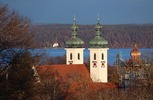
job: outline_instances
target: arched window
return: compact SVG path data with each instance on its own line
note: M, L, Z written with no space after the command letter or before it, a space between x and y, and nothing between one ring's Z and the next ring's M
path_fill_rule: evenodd
M102 52L102 60L104 60L104 54Z
M96 53L94 53L94 60L96 60Z
M72 60L72 53L70 53L70 60Z
M78 53L78 60L80 60L80 53Z

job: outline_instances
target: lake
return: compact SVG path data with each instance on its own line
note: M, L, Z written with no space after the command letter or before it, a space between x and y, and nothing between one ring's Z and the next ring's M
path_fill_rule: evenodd
M108 62L110 65L114 65L113 64L115 60L116 54L120 54L122 59L125 60L129 59L130 57L131 59L130 53L133 48L122 48L124 49L120 48L116 48L118 49L109 49L108 52ZM47 51L49 56L54 56L52 57L59 56L63 56L66 52L66 50L62 48L63 49L59 48L55 49L57 48L53 49L46 49ZM145 51L149 51L153 52L153 48L141 48L143 49L139 49L142 55ZM84 52L84 59L86 57L90 57L90 53L88 49L85 49Z

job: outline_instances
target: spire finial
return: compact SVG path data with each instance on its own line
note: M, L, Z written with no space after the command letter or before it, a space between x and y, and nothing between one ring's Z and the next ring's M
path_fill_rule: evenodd
M75 14L74 17L74 22L76 19L75 18Z
M99 20L99 13L98 15L98 22Z

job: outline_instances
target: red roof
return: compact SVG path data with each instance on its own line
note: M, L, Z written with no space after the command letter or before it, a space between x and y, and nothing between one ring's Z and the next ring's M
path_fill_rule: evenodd
M68 65L62 64L64 65L49 65L39 66L35 67L41 78L41 79L47 77L45 76L46 74L49 75L56 73L57 73L60 78L65 79L73 78L73 80L76 76L77 78L79 74L80 77L84 77L87 79L85 80L90 80L89 72L88 71L85 65L83 64L76 64Z
M83 64L73 64L71 65L51 65L39 66L35 67L41 78L41 79L45 79L48 75L51 75L56 73L55 77L56 76L59 79L65 82L65 81L70 84L70 86L68 90L68 94L66 96L66 100L69 100L70 99L72 95L78 96L83 95L79 93L85 92L83 93L90 92L96 92L102 89L103 88L115 88L119 86L114 83L98 83L92 82L91 78L90 80L90 75L85 65Z

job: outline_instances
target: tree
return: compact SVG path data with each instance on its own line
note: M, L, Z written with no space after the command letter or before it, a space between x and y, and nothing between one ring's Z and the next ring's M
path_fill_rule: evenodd
M33 48L38 45L34 44L34 38L33 40L34 35L34 31L30 29L31 21L27 17L23 16L22 16L17 12L13 10L14 11L9 10L7 6L8 5L0 5L0 58L1 64L3 67L0 72L0 73L4 71L11 63L11 61L12 57L18 53L21 53L19 49L26 48ZM20 48L17 50L12 48Z
M112 83L118 83L119 80L119 76L117 72L117 69L108 64L108 81Z
M60 79L56 78L58 75L58 73L54 73L50 75L45 75L45 77L44 75L45 79L42 79L41 92L41 94L39 96L40 100L65 100L66 95L69 87L68 83L64 82L61 81L63 80L58 80Z
M56 64L66 64L66 55L62 55L64 56L58 56L55 58Z
M90 74L90 58L89 57L85 57L85 59L84 63L86 66Z
M47 58L45 62L42 63L45 64L49 65L62 64L66 64L66 55L62 55L64 56L58 56L54 57L52 56Z
M6 87L4 91L5 91L3 96L5 99L20 100L24 100L22 99L27 100L32 99L35 95L36 91L37 93L37 89L36 85L37 85L36 79L34 75L34 72L32 68L34 61L29 51L27 49L23 54L16 56L14 56L12 60L12 64L10 66L8 70L8 77L6 81L8 81L5 83L7 83Z
M33 57L30 54L27 50L27 49L34 48L38 45L36 43L35 45L34 36L35 31L30 29L31 21L27 17L20 15L17 11L13 10L13 11L8 9L7 5L0 5L0 63L1 61L0 66L0 96L2 96L6 99L16 99L14 100L21 99L30 99L33 94L34 97L35 85L35 80L33 76L33 70L31 69L34 63L33 61L35 61Z

